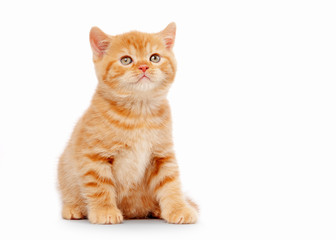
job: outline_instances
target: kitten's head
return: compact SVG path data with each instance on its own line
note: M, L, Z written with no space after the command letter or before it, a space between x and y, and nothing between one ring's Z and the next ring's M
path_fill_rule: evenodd
M172 49L174 44L176 28L175 23L170 23L164 30L158 33L151 34L134 31L119 35L112 36L106 34L96 27L93 27L90 32L90 40L96 72L99 82L99 88L106 93L130 95L148 95L158 93L166 93L174 79L176 68L176 64Z

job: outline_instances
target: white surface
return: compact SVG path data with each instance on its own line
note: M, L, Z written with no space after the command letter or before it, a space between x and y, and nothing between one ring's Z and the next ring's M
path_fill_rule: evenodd
M124 239L196 239L336 239L336 197L335 191L336 97L336 30L335 1L120 1L1 1L0 6L0 67L0 239L21 239L29 237L36 239ZM170 21L175 21L178 27L175 49L178 66L178 75L169 96L172 107L174 123L174 136L184 189L201 206L199 224L188 226L169 225L161 221L128 221L118 226L103 226L91 225L86 221L63 221L60 216L60 203L56 185L57 158L61 154L76 121L88 106L96 84L88 38L90 27L96 25L109 34L116 34L134 29L150 32L161 31Z

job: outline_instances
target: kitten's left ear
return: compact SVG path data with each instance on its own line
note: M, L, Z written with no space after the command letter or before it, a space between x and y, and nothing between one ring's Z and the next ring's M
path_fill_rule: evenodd
M158 33L161 38L165 41L166 48L168 49L172 49L174 45L176 32L176 24L173 22L172 22L162 31Z
M99 58L102 57L108 48L110 44L110 37L97 27L92 27L90 31L90 42L93 53L95 58Z

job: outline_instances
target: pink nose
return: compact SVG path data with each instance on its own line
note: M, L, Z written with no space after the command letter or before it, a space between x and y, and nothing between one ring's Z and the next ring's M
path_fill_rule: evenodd
M139 68L141 70L144 72L146 72L146 71L149 67L146 65L140 65Z

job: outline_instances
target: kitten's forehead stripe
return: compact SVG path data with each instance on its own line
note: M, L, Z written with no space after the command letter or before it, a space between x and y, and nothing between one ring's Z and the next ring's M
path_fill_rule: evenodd
M157 52L159 48L164 48L164 44L162 40L152 34L143 33L134 31L117 36L114 39L115 43L111 45L116 47L112 47L112 50L115 51L119 50L119 52L121 51L126 54L141 56L143 56L148 55L148 54Z
M146 49L147 53L150 52L151 52L151 50L149 42L147 42L146 45Z

